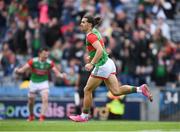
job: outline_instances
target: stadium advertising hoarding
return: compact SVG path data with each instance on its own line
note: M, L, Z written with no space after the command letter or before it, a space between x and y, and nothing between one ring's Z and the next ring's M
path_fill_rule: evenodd
M28 108L27 105L27 101L17 101L9 100L7 101L1 101L0 103L1 117L4 118L8 119L13 118L27 118L29 114ZM65 119L69 115L75 114L76 109L75 104L71 101L68 102L64 101L50 101L48 105L48 109L46 113L46 117L52 119ZM105 107L106 106L99 106L101 107L96 107L94 110L94 116L97 118L101 118L101 119L106 117L108 113L106 112L108 112ZM41 101L40 103L39 101L35 103L34 108L34 113L36 117L39 117L40 115L41 105ZM101 117L98 116L100 115Z
M5 101L0 101L0 114L1 118L10 119L24 119L28 117L29 113L27 105L27 101L23 100L3 100ZM49 101L47 113L46 111L46 117L50 119L67 119L67 116L70 115L75 114L76 109L75 105L73 101ZM94 109L93 113L94 119L97 119L104 120L108 119L109 112L107 108L106 107L106 102L95 102L96 107ZM136 103L127 103L125 112L123 116L123 119L133 119L138 120L140 119L139 114L139 105L136 101ZM39 117L41 108L41 103L40 101L36 101L34 107L34 113L37 119ZM129 113L134 113L130 110L132 110L132 107L137 108L133 110L135 114L131 114Z
M161 97L160 100L160 120L170 120L179 121L180 119L179 115L180 109L180 105L179 101L180 97L180 89L171 89L169 90L161 90L160 97Z
M6 118L27 118L29 114L27 105L26 103L28 102L24 101L6 101L4 102L5 108L5 114ZM48 109L46 113L46 117L51 118L64 118L68 115L74 112L75 111L74 106L74 104L69 102L68 103L60 102L50 102L48 106ZM41 104L40 102L36 102L34 106L34 113L36 117L39 117L41 108Z

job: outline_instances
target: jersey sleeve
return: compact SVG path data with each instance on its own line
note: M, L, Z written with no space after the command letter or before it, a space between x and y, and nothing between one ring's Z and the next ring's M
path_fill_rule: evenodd
M54 61L51 61L50 67L51 69L55 66Z
M31 68L33 64L33 59L29 59L27 63L28 63Z
M92 44L99 39L97 37L96 35L91 33L91 35L90 33L87 37L87 41L91 44Z

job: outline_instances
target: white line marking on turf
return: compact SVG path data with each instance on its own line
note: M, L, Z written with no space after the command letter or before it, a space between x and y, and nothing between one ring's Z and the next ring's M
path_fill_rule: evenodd
M141 130L137 131L132 131L135 132L179 132L179 130L172 130L168 131L160 130ZM56 130L58 131L49 131L51 132L118 132L122 130L116 131L64 131L58 130L60 131ZM13 131L0 131L1 132L40 132L38 131L15 131L11 130ZM131 131L125 131L128 132L133 132ZM43 129L44 132L48 132L48 131L44 131Z

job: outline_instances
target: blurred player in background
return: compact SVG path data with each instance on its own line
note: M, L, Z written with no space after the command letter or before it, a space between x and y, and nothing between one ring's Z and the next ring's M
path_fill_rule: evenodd
M93 16L87 15L82 18L80 26L81 26L82 31L86 32L86 47L89 53L90 61L85 65L85 69L88 71L92 71L90 76L84 89L84 94L83 109L81 115L74 116L74 115L69 116L70 119L77 122L85 122L89 120L89 111L92 104L92 93L101 83L103 81L114 96L124 95L132 93L141 93L145 96L151 101L153 100L151 92L150 92L148 87L145 83L139 87L138 87L127 85L120 86L120 85L115 74L116 74L116 68L114 62L109 58L107 53L105 49L104 43L102 39L102 37L99 31L95 28L94 27L99 24L100 24L102 18L98 17L94 18Z
M44 121L45 117L45 113L48 107L48 99L49 91L48 76L51 69L54 73L55 73L56 77L63 78L67 77L65 73L60 73L56 67L53 61L48 59L49 53L48 49L46 48L41 48L39 52L38 57L33 58L28 61L23 67L19 68L15 68L15 73L20 74L21 74L28 70L29 69L31 69L31 76L29 85L28 102L28 106L30 114L27 120L28 121L33 121L35 117L34 116L33 110L35 98L36 94L39 93L41 94L42 100L41 115L40 113L39 121Z

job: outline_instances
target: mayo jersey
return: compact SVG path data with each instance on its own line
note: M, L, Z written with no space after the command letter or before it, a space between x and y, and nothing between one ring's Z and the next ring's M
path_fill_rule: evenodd
M101 57L97 63L96 62L95 66L101 66L106 63L106 62L108 59L108 55L105 49L104 43L101 35L99 31L95 28L93 28L92 32L87 34L86 39L86 48L89 52L90 59L93 59L94 55L95 57L96 50L92 45L94 42L98 40L103 48L103 52Z
M39 61L38 57L37 57L30 59L28 62L28 63L31 68L32 73L31 76L30 80L33 82L42 82L48 80L48 76L49 72L54 66L54 62L48 59L47 60L42 62L43 61Z

